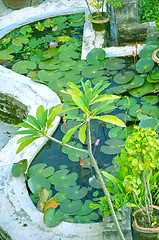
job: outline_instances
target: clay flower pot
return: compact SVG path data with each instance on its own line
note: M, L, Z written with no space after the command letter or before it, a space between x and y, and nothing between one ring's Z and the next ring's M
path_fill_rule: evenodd
M135 211L132 216L133 216L133 227L136 231L140 232L140 234L143 240L158 240L159 238L159 227L149 228L139 226L136 219L137 215L141 212L139 208L138 210ZM157 206L153 206L154 213L158 216L159 216L159 207Z
M152 59L159 64L159 57L158 58L157 53L159 55L159 49L158 49L154 51L152 55Z
M107 21L108 23L110 19L110 15L108 13L104 12L100 12L101 15L99 20L97 17L97 12L95 12L93 13L88 15L88 19L92 24L94 30L97 31L102 31L106 29Z

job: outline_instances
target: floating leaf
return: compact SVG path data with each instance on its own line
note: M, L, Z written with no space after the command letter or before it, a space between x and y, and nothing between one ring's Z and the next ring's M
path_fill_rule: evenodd
M79 53L75 51L71 50L67 51L61 51L59 55L60 56L58 56L61 61L72 61L72 59L76 59L79 58Z
M14 56L10 54L14 53L14 49L12 48L8 48L8 49L1 51L0 52L0 60L11 60L15 57Z
M55 187L56 191L63 192L63 193L67 193L67 192L70 188L71 187L75 186L76 184L76 182L71 179L63 179L63 180L56 182Z
M66 213L70 214L74 214L79 211L82 206L82 201L80 200L74 200L76 201L72 200L66 199L65 200L61 202L60 207L61 210Z
M90 178L89 179L89 185L94 188L99 189L103 188L102 187L100 181L94 176Z
M60 210L55 211L55 209L54 208L50 208L46 210L44 214L44 223L45 223L47 227L54 227L60 223L63 218L63 215Z
M82 187L80 190L80 186L73 186L75 187L70 187L66 193L66 195L69 199L76 200L83 198L86 196L88 191L86 187Z
M124 129L120 127L116 126L118 127L113 127L109 132L108 134L110 139L111 138L114 139L114 138L117 139L125 139L126 137L126 133Z
M64 146L62 148L62 152L66 154L68 154L68 158L72 161L74 162L78 162L80 159L81 158L87 158L88 156L88 154L87 153L83 153L79 151L77 151L73 149L69 149L68 147ZM69 145L74 146L77 148L82 149L83 149L83 145L80 143L70 142Z
M93 210L94 209L90 208L90 204L93 203L91 200L86 200L79 211L77 213L78 216L82 216L90 214Z
M69 170L68 169L65 169L57 171L53 174L54 175L50 177L47 179L51 182L50 183L54 185L55 184L61 180L66 178L67 173L68 175Z
M75 223L92 223L94 221L98 220L99 216L96 212L93 212L85 216L77 216L79 215L75 216L75 217L74 220L75 218Z
M105 51L101 48L95 48L91 50L87 55L86 59L89 64L96 65L100 65L100 63L101 65L100 60L104 60L104 59L106 55Z
M36 164L29 168L28 172L28 176L30 177L35 176L40 176L38 175L42 176L47 177L51 176L54 172L54 168L51 166L50 166L46 168L44 167L48 166L44 163L40 163Z
M66 194L66 193L59 192L55 194L54 198L57 202L61 203L63 200L67 199Z
M44 212L49 208L58 208L56 207L60 204L53 198L55 197L53 197L51 198L45 202L43 209L43 213Z
M149 95L145 96L141 98L141 102L144 102L151 105L157 104L159 101L159 97L154 95Z
M19 174L24 174L27 169L27 163L28 165L27 160L28 159L23 159L25 160L22 160L18 162L13 164L12 169L12 173L14 177L18 177L21 175Z
M112 145L108 146L105 145L101 146L100 150L104 153L110 155L115 155L120 153L121 151L119 147L117 146Z
M28 38L24 36L19 36L21 37L18 37L12 40L12 44L16 46L23 46L23 44L27 44L29 41L29 39Z
M109 70L119 70L124 68L125 66L125 60L123 59L118 58L110 60L105 63L105 67Z
M129 115L131 115L133 117L137 117L138 114L140 109L140 105L137 104L133 106L129 109Z
M45 177L41 176L35 176L31 177L28 181L28 185L30 189L32 192L32 193L37 194L39 193L42 188L48 189L49 191L50 187L50 183L49 182Z
M151 57L154 50L155 50L156 46L154 45L149 45L145 47L140 51L139 56L140 58Z
M152 58L141 58L136 64L136 69L138 73L145 73L149 72L153 69L154 65L154 60L153 62Z
M24 74L29 72L29 70L34 70L36 68L36 64L33 62L27 60L23 60L18 62L17 62L12 66L12 70L18 73Z
M145 95L150 93L153 89L153 84L149 83L144 83L141 87L135 88L129 91L130 94L135 97L141 97Z
M39 68L41 69L50 70L54 70L58 69L58 65L60 61L58 60L56 60L52 58L41 62L40 61Z
M102 76L104 73L104 71L100 69L102 68L98 66L89 66L85 68L82 70L82 76L86 78L96 78Z
M134 76L134 73L130 71L129 72L125 72L124 75L121 73L117 73L119 74L115 75L114 80L116 83L121 84L125 84L131 81Z
M147 118L149 119L142 120L139 124L139 127L142 128L148 128L146 127L150 128L149 127L153 130L157 127L158 123L158 120L151 117Z

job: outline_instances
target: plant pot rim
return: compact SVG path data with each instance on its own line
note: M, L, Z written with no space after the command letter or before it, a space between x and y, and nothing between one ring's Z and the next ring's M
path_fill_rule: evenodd
M142 210L138 209L132 214L133 218L133 224L132 224L135 230L142 233L158 233L159 231L159 227L154 228L150 228L140 227L137 222L135 216L137 213L142 212L140 211ZM157 206L153 205L153 208L159 211L159 206Z
M157 53L159 52L159 49L155 50L152 54L152 58L155 62L159 63L159 57L157 57Z
M88 15L88 19L91 23L95 23L98 24L99 23L100 24L105 23L109 21L111 17L108 13L104 12L101 12L105 14L106 18L101 20L99 19L93 19L91 16L93 13ZM93 12L95 13L97 12Z

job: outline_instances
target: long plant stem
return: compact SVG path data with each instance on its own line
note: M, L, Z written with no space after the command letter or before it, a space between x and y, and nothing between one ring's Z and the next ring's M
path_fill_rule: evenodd
M102 189L108 202L109 207L113 218L116 226L120 235L121 239L124 240L125 240L124 236L122 232L116 216L111 200L108 192L106 188L105 183L102 176L95 159L92 153L91 140L90 122L90 119L87 119L87 125L88 141L88 153L91 159L95 170L97 174L97 175L102 187Z
M90 9L89 4L87 0L85 0L89 11L90 13L91 14L92 14Z
M115 8L113 5L113 14L114 26L115 36L115 40L118 47L118 42L117 31L117 27L115 13Z

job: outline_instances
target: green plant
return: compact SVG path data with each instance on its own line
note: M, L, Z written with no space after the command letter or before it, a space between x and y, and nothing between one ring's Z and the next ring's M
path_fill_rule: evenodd
M101 81L92 88L91 83L88 79L86 82L82 82L83 91L80 90L80 86L72 83L68 83L70 88L65 91L61 91L71 96L72 100L68 103L69 107L62 110L62 105L56 106L58 107L53 107L49 110L45 110L43 106L39 107L36 112L36 118L28 114L27 122L20 123L17 126L26 128L26 130L21 130L15 133L17 135L23 134L27 135L20 138L17 143L21 143L18 148L17 153L24 149L25 147L38 138L42 137L46 137L51 140L66 146L71 149L88 154L92 162L97 175L102 187L104 193L108 202L110 209L112 215L119 232L122 239L125 239L122 233L115 214L108 191L107 190L104 181L97 164L92 152L91 130L91 126L90 121L94 119L101 121L115 124L119 126L126 127L123 121L116 117L111 115L105 115L99 116L99 114L106 110L110 108L108 104L112 103L115 99L119 99L119 97L114 95L100 94L109 84L102 85ZM82 122L69 130L65 135L62 140L62 142L54 138L47 135L48 129L52 127L52 123L57 115L60 113L79 108L84 114L80 117L75 115L71 118ZM80 149L71 145L67 143L71 138L74 133L79 128L79 140L84 144L87 134L87 140L88 150ZM97 103L100 103L92 110L91 106Z
M116 157L116 161L119 167L118 171L120 179L123 179L123 185L127 193L127 194L136 206L136 207L140 209L142 213L142 217L143 226L147 226L152 227L157 224L154 220L153 211L153 201L152 192L157 183L156 182L158 178L159 172L158 173L159 165L159 143L158 134L153 130L149 128L139 128L138 126L134 126L134 130L132 134L128 136L124 144L125 148L121 150L121 155Z

